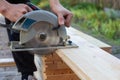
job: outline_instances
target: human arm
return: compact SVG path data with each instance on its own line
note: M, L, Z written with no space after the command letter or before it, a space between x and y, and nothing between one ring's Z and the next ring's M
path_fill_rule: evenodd
M25 4L12 4L8 2L5 0L0 0L0 7L1 5L0 9L0 13L8 19L13 22L14 22L19 19L22 15L28 12L32 11L32 9L28 6Z
M68 28L70 26L72 17L73 17L73 15L70 11L65 8L60 4L59 0L49 0L51 9L58 17L58 21L60 25L66 25Z

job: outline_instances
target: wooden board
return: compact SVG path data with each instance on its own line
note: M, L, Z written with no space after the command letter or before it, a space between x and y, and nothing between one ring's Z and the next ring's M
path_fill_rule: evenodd
M83 38L92 44L93 44L108 52L111 53L112 51L112 47L109 45L91 36L86 34L81 31L79 31L71 27L70 29L71 33L74 33L72 34L77 35Z
M47 79L45 80L80 80L78 77L77 78L75 74L62 74L60 75L47 75Z
M0 59L0 67L5 67L16 66L14 61L13 58L6 58L4 59Z
M50 54L42 57L42 70L43 80L80 80L74 73L61 59L56 53L52 53L54 54Z
M70 36L71 36L71 40L79 46L79 48L69 49L60 49L55 52L61 57L61 58L75 73L80 79L85 80L120 80L120 60L110 54L107 53L107 52L92 44L86 40L80 37L78 33L72 31L76 31L72 28L69 28L67 31Z

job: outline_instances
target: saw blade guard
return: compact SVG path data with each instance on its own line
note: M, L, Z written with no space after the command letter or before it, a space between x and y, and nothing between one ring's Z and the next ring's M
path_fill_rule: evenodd
M28 31L33 23L42 21L47 22L53 24L54 27L57 27L58 26L58 22L57 17L56 15L48 11L42 10L36 10L38 11L33 11L29 12L24 15L18 20L16 21L12 28L16 30L19 30Z

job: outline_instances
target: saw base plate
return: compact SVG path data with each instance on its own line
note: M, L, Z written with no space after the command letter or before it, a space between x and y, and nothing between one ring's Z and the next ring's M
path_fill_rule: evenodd
M61 49L74 48L78 48L78 46L74 43L63 45L57 45L44 47L39 47L35 48L31 47L25 47L24 45L20 45L19 42L20 41L11 41L9 44L11 51L15 52L20 51L34 51L47 50L51 49L54 50Z

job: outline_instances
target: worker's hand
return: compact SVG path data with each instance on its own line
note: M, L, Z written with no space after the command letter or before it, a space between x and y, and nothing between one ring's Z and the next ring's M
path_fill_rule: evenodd
M64 25L68 27L70 26L72 17L73 17L73 14L68 10L61 5L56 5L52 7L51 6L52 11L58 16L58 19L59 25Z
M28 6L24 4L10 4L10 2L7 6L7 8L5 8L5 9L2 13L6 18L13 22L17 21L22 15L28 12L29 12L33 10Z

